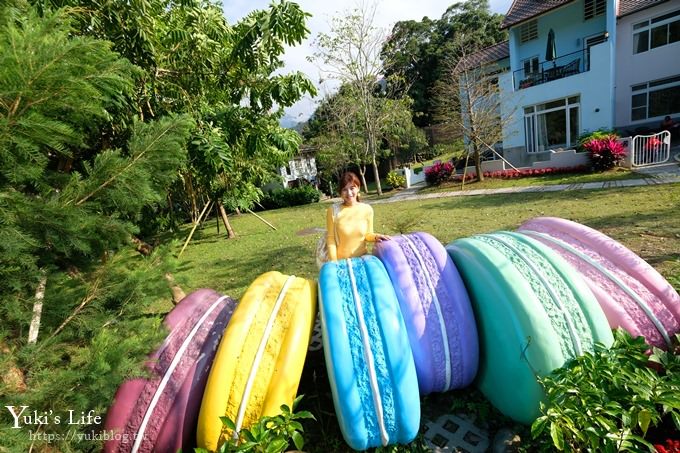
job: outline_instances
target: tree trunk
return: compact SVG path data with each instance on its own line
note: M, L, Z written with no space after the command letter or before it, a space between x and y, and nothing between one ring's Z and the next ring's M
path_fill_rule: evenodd
M483 173L481 165L481 152L480 154L477 144L473 145L474 149L474 154L475 166L477 174L477 178L480 182L484 180Z
M172 295L172 301L174 305L177 305L180 301L186 297L186 295L180 286L176 282L172 274L166 272L165 277L169 285Z
M227 214L222 203L222 200L218 200L218 205L223 222L228 233L228 238L235 238L236 236L228 220Z
M358 167L359 169L360 175L362 186L363 184L364 193L368 194L367 182L366 181L365 176L366 168L363 164Z
M217 205L215 206L216 210L216 217L217 233L219 236L220 232L220 224L219 219L220 215L218 206Z
M375 157L374 155L372 163L374 172L374 178L375 178L378 195L382 195L382 191L379 173L378 168Z
M41 317L44 298L47 278L46 270L42 269L41 271L41 275L35 295L35 302L33 308L33 314L28 336L28 344L35 344L37 341L39 331L41 323Z

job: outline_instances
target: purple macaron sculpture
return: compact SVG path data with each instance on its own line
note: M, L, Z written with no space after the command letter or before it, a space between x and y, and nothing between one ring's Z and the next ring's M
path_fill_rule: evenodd
M406 326L415 362L420 394L424 395L434 392L442 392L468 386L476 376L478 365L479 346L475 319L466 288L458 271L443 245L428 233L418 232L395 236L390 240L377 243L373 252L383 263L394 286Z
M104 453L151 452L189 451L195 443L195 433L199 409L208 375L217 347L236 305L232 299L208 289L199 289L186 297L164 318L164 324L170 332L162 344L147 360L148 378L138 378L125 381L119 388L107 415L104 427L110 440L106 442L103 449Z

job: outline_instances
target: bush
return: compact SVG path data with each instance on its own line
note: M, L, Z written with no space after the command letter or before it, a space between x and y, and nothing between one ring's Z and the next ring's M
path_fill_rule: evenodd
M615 341L611 348L598 347L595 352L588 352L556 370L551 375L540 380L546 391L546 403L541 403L542 416L534 422L531 429L534 439L541 437L541 443L552 443L558 450L577 451L653 451L652 443L657 429L669 422L675 430L680 429L680 358L673 349L667 352L654 348L651 355L643 337L632 338L628 333L620 329L615 332ZM677 334L673 340L677 343L680 339ZM668 432L658 433L665 437Z
M579 147L589 153L592 169L595 171L603 171L608 170L619 164L626 156L625 148L618 140L619 137L616 134L605 131L597 131L589 135L582 136L579 142Z
M397 173L393 171L387 174L386 181L392 188L406 187L406 177Z
M296 188L276 189L270 192L266 193L260 201L260 204L266 209L277 209L287 207L303 205L320 201L320 192L310 185L306 185Z
M444 163L437 163L432 166L425 169L425 176L426 182L430 185L438 185L443 182L448 181L454 171L453 165L449 161Z

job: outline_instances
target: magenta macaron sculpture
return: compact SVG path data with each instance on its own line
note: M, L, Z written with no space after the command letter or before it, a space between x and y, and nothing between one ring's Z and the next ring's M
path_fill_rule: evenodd
M680 297L670 284L651 266L630 250L618 242L604 234L589 227L569 220L552 217L540 217L529 220L519 227L519 232L545 244L562 256L576 271L580 273L600 304L612 328L620 327L635 336L644 336L649 344L665 349L670 345L672 335L680 331Z
M235 307L235 301L208 289L200 289L185 297L164 319L164 324L170 332L160 347L152 354L147 362L148 378L138 378L125 381L119 388L107 414L104 428L112 439L105 443L103 451L107 453L120 452L175 452L181 448L188 452L195 443L195 435L198 413L206 382L216 349Z
M434 392L442 392L468 386L473 380L477 372L479 351L476 324L469 298L461 277L443 245L431 235L421 232L394 236L391 240L378 243L373 252L383 263L393 284L405 322L415 363L420 393L424 395Z

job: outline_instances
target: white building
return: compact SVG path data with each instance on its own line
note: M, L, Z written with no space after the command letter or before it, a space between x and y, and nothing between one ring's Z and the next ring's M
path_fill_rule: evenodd
M515 165L529 165L534 162L549 160L553 152L573 148L581 134L603 128L619 130L622 135L657 129L666 115L677 118L680 113L680 0L514 0L502 26L508 29L509 70L499 76L501 95L501 114L505 118L503 134L503 156ZM555 55L548 53L548 36L553 30Z
M284 187L289 187L295 184L295 181L301 180L305 180L314 185L317 185L317 169L314 155L315 149L311 148L301 148L299 154L289 161L287 166L280 167L279 172L283 182Z

